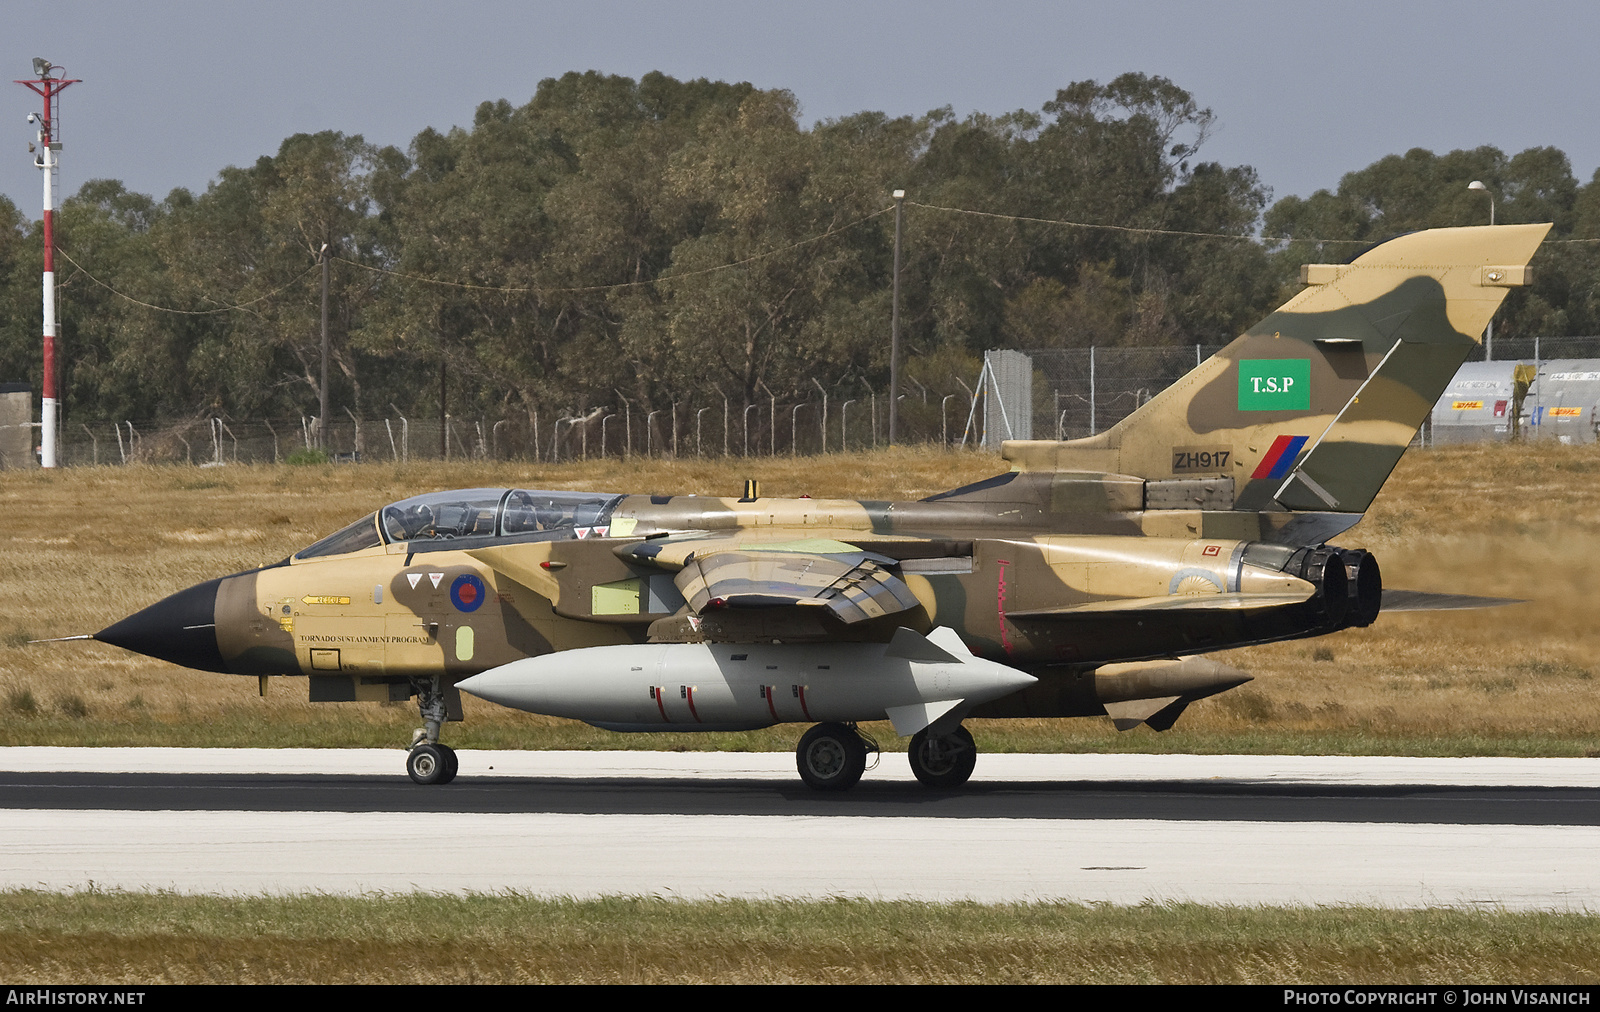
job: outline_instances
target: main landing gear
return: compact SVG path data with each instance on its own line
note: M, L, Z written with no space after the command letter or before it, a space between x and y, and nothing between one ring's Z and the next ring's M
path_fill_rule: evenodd
M455 750L439 742L440 725L446 720L447 709L440 678L415 679L412 684L417 696L424 727L415 730L405 767L410 778L419 785L449 784L456 776L460 765Z
M805 732L796 750L799 775L810 788L822 791L844 791L854 786L865 772L868 753L879 753L878 745L858 730L854 724L822 723ZM935 789L951 789L966 783L975 769L977 752L973 736L963 727L957 726L951 733L935 736L925 730L913 736L908 753L913 773L922 784Z
M860 733L854 724L825 723L814 726L804 734L796 750L798 771L807 786L820 791L842 791L853 787L865 772L868 751L879 752L877 745Z
M973 736L963 727L958 726L952 733L942 736L932 736L925 730L913 736L908 755L913 772L919 781L930 788L947 789L958 787L969 779L975 767L977 752Z

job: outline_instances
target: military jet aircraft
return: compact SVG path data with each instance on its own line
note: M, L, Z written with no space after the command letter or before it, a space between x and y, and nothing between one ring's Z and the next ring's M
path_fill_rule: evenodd
M1199 656L1206 652L1370 625L1385 604L1377 560L1327 543L1357 523L1510 288L1522 284L1547 224L1425 230L1380 243L1345 264L1306 266L1297 296L1107 432L1084 440L1006 442L1010 472L917 502L764 498L753 481L739 498L474 488L421 495L383 508L276 564L187 588L99 632L92 638L194 668L245 675L309 675L311 700L418 701L422 719L406 761L416 783L448 783L458 771L454 752L439 740L441 725L461 718L460 693L620 731L750 729L788 721L814 723L796 750L799 775L813 788L838 791L858 782L873 746L855 724L887 718L906 736L916 777L936 788L965 783L976 762L966 717L1109 715L1119 728L1169 728L1190 703L1241 684L1250 676Z

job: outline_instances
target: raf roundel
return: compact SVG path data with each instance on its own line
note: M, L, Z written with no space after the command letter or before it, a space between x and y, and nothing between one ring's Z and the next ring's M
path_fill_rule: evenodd
M450 597L453 604L459 611L469 613L478 609L482 604L486 596L486 589L483 580L476 575L466 574L457 577L451 584Z

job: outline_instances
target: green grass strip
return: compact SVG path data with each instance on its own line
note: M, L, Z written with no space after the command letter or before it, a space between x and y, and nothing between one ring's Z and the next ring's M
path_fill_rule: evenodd
M1155 983L1595 983L1600 980L1600 916L1581 913L1379 909L1355 907L1213 907L1185 904L1108 905L881 902L864 900L687 902L656 898L553 900L517 895L313 895L231 898L139 893L0 892L0 977L15 983L201 983L726 982Z

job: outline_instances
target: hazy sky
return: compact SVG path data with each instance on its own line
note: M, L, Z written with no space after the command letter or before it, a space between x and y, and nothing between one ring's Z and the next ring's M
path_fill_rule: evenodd
M396 2L168 0L158 3L0 0L5 17L0 67L7 79L31 77L31 57L44 56L83 80L62 96L63 189L70 194L90 178L111 177L159 198L178 185L201 192L224 165L247 165L294 133L333 129L404 147L422 128L470 124L475 105L494 98L526 103L542 78L591 69L634 77L656 69L680 78L706 77L792 90L809 122L870 109L913 116L949 104L959 114L1038 108L1067 83L1137 71L1167 76L1216 113L1219 126L1201 157L1255 167L1278 197L1335 187L1341 175L1391 153L1495 145L1509 153L1548 144L1564 150L1585 183L1600 163L1595 107L1600 90L1600 4L1570 2L1268 2L1221 0L1209 3L1075 2L722 2ZM19 85L9 85L10 145L0 145L0 191L37 216L41 181L25 148L38 98Z

